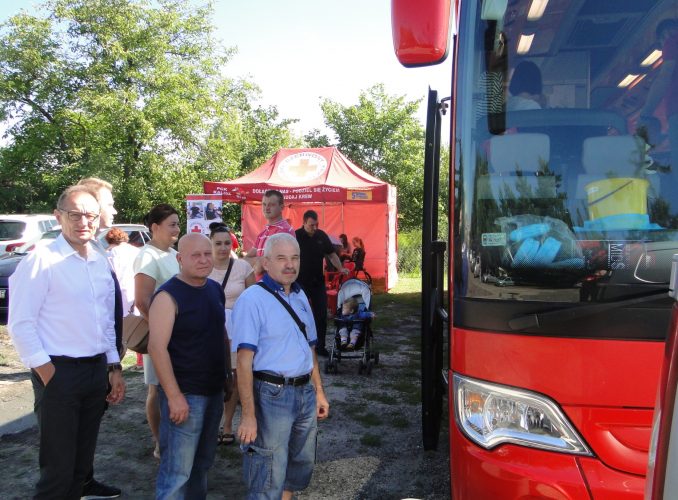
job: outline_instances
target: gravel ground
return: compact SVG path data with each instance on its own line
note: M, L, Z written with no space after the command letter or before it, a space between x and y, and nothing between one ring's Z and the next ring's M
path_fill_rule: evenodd
M339 374L322 375L330 404L330 418L320 423L316 466L310 487L296 496L300 499L442 499L450 497L447 435L442 435L438 452L424 452L421 446L419 388L419 294L386 294L375 296L373 306L378 315L374 323L375 344L380 353L380 361L369 377L358 373L358 360L343 360ZM126 367L127 397L123 404L109 409L102 422L95 461L96 478L122 488L124 498L153 498L157 462L152 456L152 441L145 419L144 408L145 390L142 373ZM0 499L29 498L37 476L37 435L35 427L22 432L3 436L0 441ZM245 493L241 478L241 460L238 446L218 446L216 459L209 478L210 498L243 498ZM17 359L4 327L0 325L0 402L7 401L31 389L28 375ZM125 364L133 364L134 357L129 354Z

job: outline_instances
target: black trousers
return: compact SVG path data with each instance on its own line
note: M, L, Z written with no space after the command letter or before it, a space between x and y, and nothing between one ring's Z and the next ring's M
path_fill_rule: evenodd
M45 387L35 371L31 372L35 399L35 410L38 422L40 445L39 458L40 474L34 498L39 499L77 499L81 497L83 485L92 468L99 427L104 410L108 381L106 356L102 355L97 361L80 362L73 358L67 361L53 360L56 371L49 383Z
M325 283L321 282L322 283L308 285L299 283L309 299L314 319L318 338L317 345L317 349L321 350L326 348L327 310L327 299Z

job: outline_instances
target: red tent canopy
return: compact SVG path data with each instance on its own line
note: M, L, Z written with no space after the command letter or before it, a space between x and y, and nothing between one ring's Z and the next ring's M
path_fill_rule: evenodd
M362 170L342 154L336 147L327 148L281 149L271 158L255 170L237 179L224 182L204 182L204 193L209 194L221 194L224 201L242 203L242 227L244 248L249 249L265 223L260 207L263 194L270 189L280 190L286 199L283 214L296 229L302 225L304 210L313 209L319 214L320 228L330 235L347 234L350 242L353 236L362 237L367 252L365 267L372 276L377 289L388 289L395 285L397 279L396 268L396 191L394 187Z
M286 201L323 202L364 201L387 202L389 185L359 168L334 147L308 149L281 149L270 159L252 172L232 181L224 182L204 182L205 194L222 194L224 201L238 202L243 201L260 201L264 192L269 189L276 189L282 191Z

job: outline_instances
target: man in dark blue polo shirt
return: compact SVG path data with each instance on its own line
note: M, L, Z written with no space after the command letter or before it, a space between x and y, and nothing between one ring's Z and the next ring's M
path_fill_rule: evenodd
M327 357L328 353L326 347L327 307L327 300L323 266L326 257L339 272L347 273L335 251L334 247L326 233L318 228L318 214L312 210L307 210L303 216L303 226L295 231L296 236L300 249L300 267L297 282L305 292L311 304L318 340L316 347L316 354Z
M161 411L160 434L159 438L161 459L156 485L156 499L177 498L204 499L207 493L207 473L213 462L217 440L216 435L223 410L224 388L230 393L231 386L224 383L231 372L230 357L224 356L229 344L224 329L224 293L219 284L207 278L212 269L212 249L210 240L202 234L188 233L179 241L177 258L181 272L161 286L152 301L149 312L149 326L150 332L148 349L160 383L158 390Z

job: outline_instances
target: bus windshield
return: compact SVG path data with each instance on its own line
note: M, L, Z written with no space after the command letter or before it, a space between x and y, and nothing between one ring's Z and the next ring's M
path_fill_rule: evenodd
M456 194L454 246L455 250L455 298L461 302L455 321L464 326L511 330L510 319L516 317L516 302L533 304L519 306L526 314L554 308L584 307L586 302L619 303L621 309L665 310L670 301L663 299L668 286L672 257L678 250L678 11L674 1L620 0L612 2L573 0L486 0L462 2L455 100ZM552 333L590 326L597 322L584 314L576 323L553 321ZM483 305L494 302L493 314L506 308L505 321L487 322ZM660 297L654 302L630 301L643 296Z

